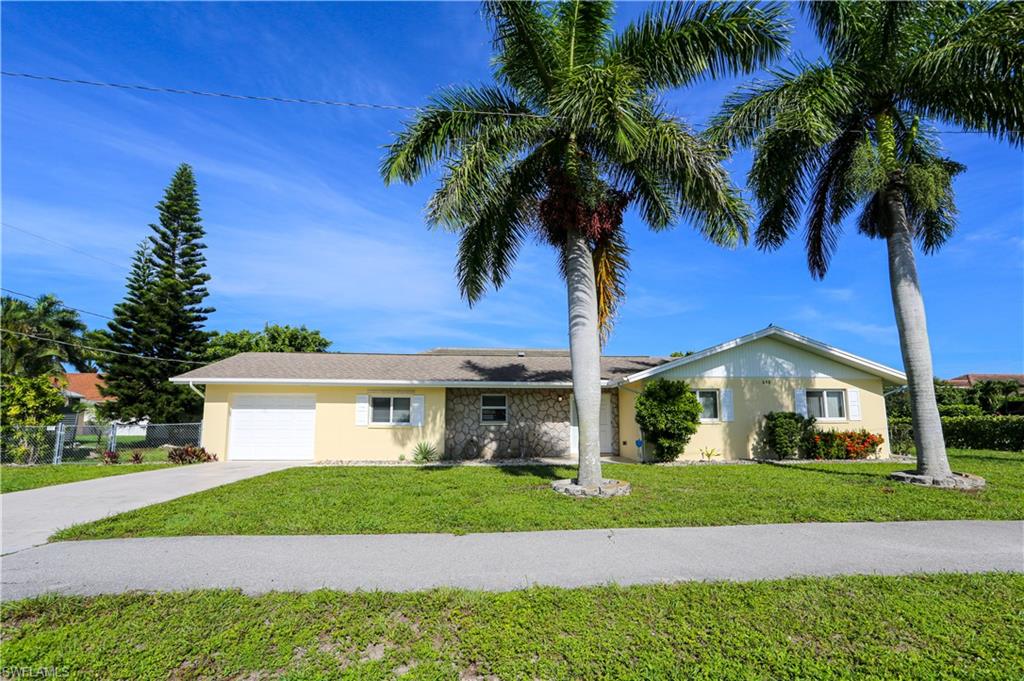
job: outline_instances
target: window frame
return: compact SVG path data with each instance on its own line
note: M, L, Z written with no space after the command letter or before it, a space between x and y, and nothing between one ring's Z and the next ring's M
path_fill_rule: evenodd
M413 414L412 395L394 394L370 394L368 397L368 425L372 427L411 427L414 425L412 420ZM378 421L374 420L374 407L373 402L377 399L387 399L389 402L389 410L388 421ZM405 399L409 401L408 413L409 417L409 421L395 422L394 417L395 410L394 405L395 399Z
M703 415L703 404L702 411L699 421L702 423L718 423L722 422L722 410L721 391L716 388L698 388L693 391L700 403L701 393L711 393L714 395L716 416L712 418L705 418Z
M823 415L814 417L816 421L837 422L841 422L849 420L849 404L846 390L834 388L830 389L826 388L820 389L811 389L805 390L805 397L807 404L807 415L811 417L810 410L811 393L820 393ZM828 393L839 393L841 400L841 405L842 416L829 415L828 397Z
M508 425L509 421L509 401L507 393L481 393L479 401L479 409L478 413L480 424L486 426L501 426ZM485 409L493 410L498 409L504 410L504 421L499 421L485 420L484 413ZM489 406L485 407L484 403L484 399L490 397L501 397L504 401L504 407Z

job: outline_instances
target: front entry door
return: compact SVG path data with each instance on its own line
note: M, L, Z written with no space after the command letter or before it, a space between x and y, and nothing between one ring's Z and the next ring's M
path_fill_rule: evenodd
M611 399L611 394L602 392L601 396L599 437L601 454L612 454ZM570 454L577 457L579 453L579 437L578 418L574 398L570 395Z

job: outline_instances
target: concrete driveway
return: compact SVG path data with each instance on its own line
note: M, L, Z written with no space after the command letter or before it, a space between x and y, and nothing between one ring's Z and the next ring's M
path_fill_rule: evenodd
M0 558L1 598L9 600L49 593L74 594L120 593L131 590L164 591L210 588L237 588L251 594L273 591L309 591L319 589L404 591L448 587L504 591L538 584L571 587L616 583L624 585L697 580L757 580L809 575L875 574L892 575L926 572L1024 571L1024 521L926 521L922 522L834 523L675 528L584 530L474 534L459 536L436 534L304 536L202 536L57 542Z
M54 532L74 524L91 521L245 479L303 464L303 462L219 462L215 463L170 467L166 469L114 476L9 493L0 495L0 511L2 515L2 537L0 553L13 553L44 543Z

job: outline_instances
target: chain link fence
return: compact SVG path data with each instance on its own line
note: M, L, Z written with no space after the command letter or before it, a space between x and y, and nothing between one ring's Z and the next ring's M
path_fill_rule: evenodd
M915 452L912 425L909 423L893 423L891 420L888 425L890 449L893 455L902 456L913 456Z
M0 462L7 464L27 464L102 463L105 452L115 452L121 460L132 460L155 463L166 462L168 452L175 447L200 444L202 423L176 423L178 424L106 425L85 425L23 426L5 424L0 431Z

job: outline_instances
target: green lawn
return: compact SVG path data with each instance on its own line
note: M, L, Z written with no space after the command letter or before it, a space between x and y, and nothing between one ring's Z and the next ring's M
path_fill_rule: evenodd
M47 597L3 605L3 668L55 668L56 678L145 679L461 679L888 679L1024 679L1024 575L985 575L813 578L749 583L691 583L623 588L609 587L568 590L541 588L499 594L445 590L403 594L323 591L306 594L277 593L250 598L232 590L94 597Z
M148 464L138 464L98 465L90 463L68 463L59 465L43 464L32 466L0 466L0 494L78 481L157 469L166 468L167 464L152 463Z
M243 534L306 534L515 531L553 529L718 525L821 521L941 519L1024 519L1024 457L1019 453L985 451L953 452L953 469L978 473L989 480L989 489L977 494L916 487L888 480L887 473L909 467L904 464L845 464L654 467L635 465L607 465L605 474L633 482L632 496L607 500L577 500L550 492L550 480L572 476L573 469L550 467L300 467L253 478L87 524L74 526L55 534L55 540L152 536Z

